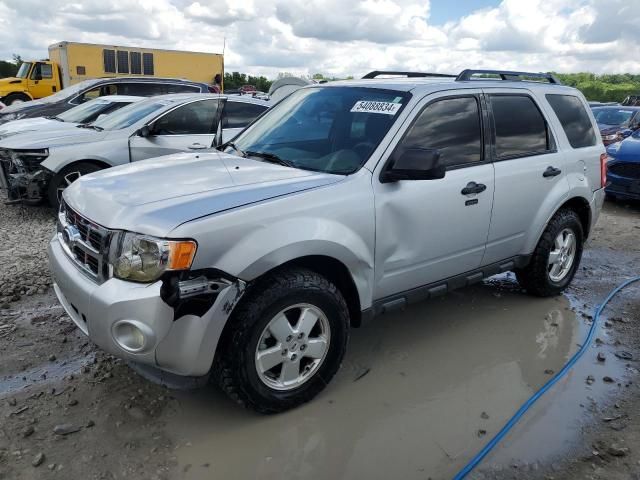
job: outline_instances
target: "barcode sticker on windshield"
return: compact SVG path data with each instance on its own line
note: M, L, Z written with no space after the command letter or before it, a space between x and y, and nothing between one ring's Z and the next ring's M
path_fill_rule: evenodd
M362 100L355 103L350 112L361 113L377 113L381 114L394 115L398 112L402 105L399 103L384 102L376 101L366 101Z

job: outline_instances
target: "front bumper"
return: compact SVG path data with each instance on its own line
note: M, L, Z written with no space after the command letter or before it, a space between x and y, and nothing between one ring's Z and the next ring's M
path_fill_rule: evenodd
M608 182L606 188L607 193L616 197L640 200L640 179L621 176L610 173L607 173L607 180Z
M54 281L54 289L60 302L74 322L91 340L104 350L125 360L153 367L182 376L201 376L209 373L215 354L216 348L224 327L235 305L242 295L244 288L243 282L237 281L220 291L209 310L202 316L187 314L174 320L174 309L165 303L160 296L161 281L148 285L139 284L112 278L99 285L89 278L77 268L64 251L56 235L51 241L48 248L50 267ZM141 326L148 334L144 349L137 352L126 351L115 338L114 326L123 321L129 321Z
M38 167L34 169L28 169L23 166L18 166L13 161L0 156L0 187L6 191L7 199L11 201L40 202L45 198L48 185L52 175L48 170Z

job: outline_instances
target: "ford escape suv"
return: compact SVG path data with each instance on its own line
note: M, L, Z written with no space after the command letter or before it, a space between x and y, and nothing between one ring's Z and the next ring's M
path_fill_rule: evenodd
M334 376L344 357L350 330L371 317L479 281L498 272L514 270L521 285L533 295L550 296L564 291L579 266L584 242L599 214L604 197L606 158L596 123L582 94L561 84L551 75L509 72L465 71L453 78L412 73L406 78L370 78L303 87L274 106L219 151L180 153L83 176L64 191L56 233L48 248L56 296L79 328L104 350L134 363L186 378L210 376L238 403L265 413L282 411L314 398Z

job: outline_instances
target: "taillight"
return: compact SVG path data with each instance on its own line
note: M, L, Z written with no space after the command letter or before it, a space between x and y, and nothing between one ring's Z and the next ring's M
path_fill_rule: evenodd
M609 158L607 154L603 153L600 157L600 161L601 181L601 188L605 187L607 182L607 162Z

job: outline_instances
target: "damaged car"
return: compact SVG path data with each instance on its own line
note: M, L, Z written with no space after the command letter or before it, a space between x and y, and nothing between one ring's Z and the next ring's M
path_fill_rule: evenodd
M202 150L221 144L234 136L269 107L269 102L243 97L227 97L218 95L197 93L193 94L175 94L152 97L127 106L90 124L82 125L72 131L56 132L27 132L0 140L0 181L7 192L9 201L31 203L37 203L46 200L56 208L62 191L73 182L83 175L114 166L178 152Z
M576 89L561 85L551 74L484 71L464 71L455 78L435 74L407 73L410 78L343 81L302 87L280 101L219 151L179 153L84 176L64 191L55 234L48 249L56 296L78 328L102 349L142 368L176 379L214 379L234 401L263 413L281 412L311 400L325 388L342 365L351 329L371 318L511 270L529 294L553 297L567 288L579 266L583 245L598 217L604 200L606 156L584 96ZM487 72L504 80L486 79Z

